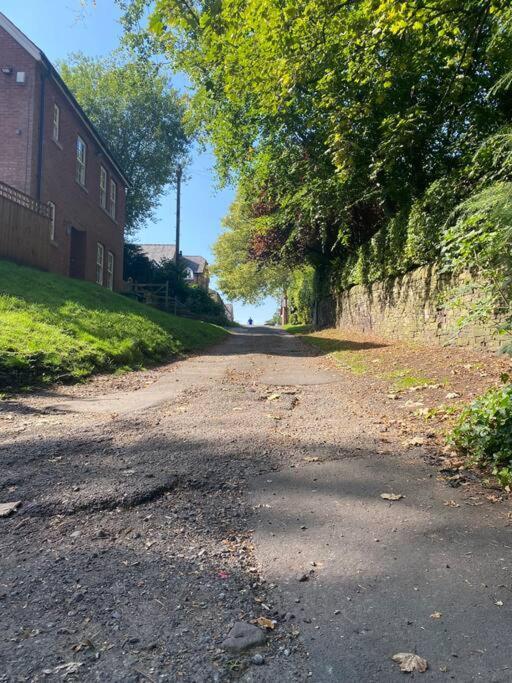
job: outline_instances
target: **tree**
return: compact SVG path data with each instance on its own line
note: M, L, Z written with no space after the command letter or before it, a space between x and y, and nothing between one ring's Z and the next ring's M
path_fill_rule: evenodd
M132 235L152 218L167 185L174 183L177 165L184 162L189 144L182 125L184 107L176 91L172 89L168 78L159 66L145 60L125 61L119 52L104 59L89 58L81 54L74 54L67 61L59 63L59 70L64 80L102 136L132 183L127 196L126 217L126 234Z
M456 204L468 196L481 177L474 167L474 154L484 140L512 122L512 90L492 89L511 70L512 44L509 34L512 12L509 0L340 0L224 0L217 2L198 0L160 0L155 4L140 0L124 0L126 26L132 29L131 42L144 48L162 50L177 69L186 72L194 88L187 122L214 146L220 180L237 182L245 213L237 228L228 225L216 248L220 277L226 273L233 292L265 292L273 287L273 277L280 267L286 273L309 262L335 285L373 281L440 257L442 227ZM136 27L151 3L148 30L137 33Z
M212 267L212 273L217 276L219 288L231 299L243 301L247 303L254 303L266 296L280 296L287 287L290 281L290 272L280 264L269 263L258 259L251 253L254 237L259 237L258 226L251 218L244 200L239 197L231 206L228 214L223 221L224 230L218 238L213 248L216 261Z
M505 72L512 56L512 48L502 31L511 14L508 0L434 0L430 2L378 0L343 0L337 4L327 0L231 0L216 2L159 0L150 15L149 34L177 68L186 71L195 88L189 120L214 146L221 178L253 183L257 194L264 193L268 204L273 204L281 229L283 254L309 253L315 258L334 258L366 241L396 213L406 209L437 179L463 166L484 137L498 128L510 115L510 96L484 97L493 83ZM132 1L125 19L133 26L149 4L143 0Z
M141 246L133 243L125 242L124 245L123 272L124 281L130 279L136 282L143 283L152 282L155 274L155 267L153 263L145 254Z

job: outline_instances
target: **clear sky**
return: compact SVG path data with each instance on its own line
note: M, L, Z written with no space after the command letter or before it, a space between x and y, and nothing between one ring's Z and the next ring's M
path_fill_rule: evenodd
M102 56L118 46L122 32L118 22L119 10L114 0L99 0L84 7L80 0L0 0L0 10L24 32L53 61L66 57L70 52L79 51L91 56ZM189 179L182 189L182 220L181 249L184 255L201 255L212 261L211 247L221 229L221 221L235 193L231 187L218 192L212 168L213 160L211 153L196 153L188 173ZM137 241L151 243L175 243L175 192L169 192L158 211L158 220L138 235ZM257 322L263 322L271 317L278 305L274 300L267 299L261 307L246 306L235 301L235 318L243 323L251 316Z

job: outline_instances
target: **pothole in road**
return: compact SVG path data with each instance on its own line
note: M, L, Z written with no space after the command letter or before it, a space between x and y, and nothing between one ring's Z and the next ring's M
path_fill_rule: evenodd
M89 485L78 491L60 489L38 501L25 505L22 509L22 514L34 517L49 517L55 515L71 515L85 511L94 512L119 508L129 509L156 500L177 487L180 481L178 475L172 475L153 482L149 485L144 485L144 482L139 480L136 485L129 488L116 486L110 482L102 482L100 486Z

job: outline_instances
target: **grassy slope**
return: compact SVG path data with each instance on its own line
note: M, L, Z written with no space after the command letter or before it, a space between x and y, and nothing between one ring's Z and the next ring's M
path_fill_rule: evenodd
M223 338L227 332L221 328L204 322L176 317L138 303L93 284L49 274L0 260L0 386L79 379L99 371L109 371L121 367L135 368L149 362L161 361L181 352L202 348Z

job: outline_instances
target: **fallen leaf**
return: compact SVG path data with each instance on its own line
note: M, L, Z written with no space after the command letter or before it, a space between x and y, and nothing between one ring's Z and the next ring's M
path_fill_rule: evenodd
M44 669L43 672L47 675L55 674L60 673L65 677L69 674L77 673L78 669L84 664L81 662L69 662L57 666L53 669Z
M445 507L446 506L456 508L460 507L460 506L456 501L452 500L448 500L444 502Z
M409 673L416 671L423 673L428 670L428 664L425 659L413 653L398 653L393 655L392 660L400 664L400 671Z
M401 499L405 497L401 494L389 493L382 493L381 492L380 497L385 500L396 501Z
M21 501L14 501L16 502L0 503L0 517L7 517L18 509L21 505Z
M495 600L495 605L499 607L502 607L504 603L502 602L504 601L498 600L496 602Z
M442 617L442 613L437 611L435 612L434 612L429 616L433 619L439 619Z
M406 445L411 447L424 445L425 441L422 437L417 436L410 439L410 440L406 442Z
M267 398L268 401L273 401L278 399L282 396L281 395L280 393L274 393L270 395Z
M260 617L254 622L256 623L260 626L267 629L274 630L277 623L273 620L269 619L265 617Z
M445 398L449 400L452 399L454 399L460 397L460 394L456 392L450 392L448 393L447 393Z
M320 457L316 456L307 456L302 459L306 462L316 462L320 461Z

